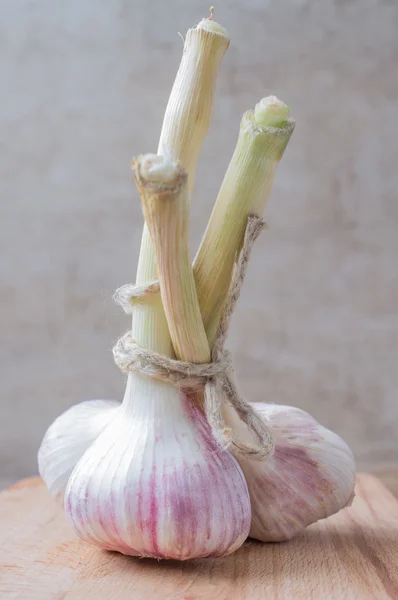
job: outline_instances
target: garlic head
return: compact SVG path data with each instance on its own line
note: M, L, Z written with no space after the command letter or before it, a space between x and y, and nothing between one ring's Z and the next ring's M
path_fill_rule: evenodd
M309 414L295 407L254 403L253 406L261 417L267 420L275 443L274 454L267 461L257 462L238 457L238 461L247 480L252 506L252 520L250 536L264 542L288 540L312 523L331 515L350 504L354 496L355 474L355 460L349 447L338 435L322 426ZM234 428L241 428L239 434L243 436L243 428L228 408L227 420Z
M127 555L186 560L191 558L224 556L236 550L244 541L249 533L251 513L249 496L245 479L235 459L215 441L205 417L186 395L169 384L146 378L138 374L130 374L123 403L110 424L84 454L70 477L65 496L66 515L78 535L83 539L104 549L115 550Z

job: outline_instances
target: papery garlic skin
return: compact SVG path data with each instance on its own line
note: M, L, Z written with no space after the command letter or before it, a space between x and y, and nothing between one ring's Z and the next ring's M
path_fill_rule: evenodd
M294 407L256 403L251 404L266 421L271 430L275 443L275 451L271 458L263 462L257 462L237 457L247 481L252 505L252 520L250 536L265 542L288 540L312 523L331 515L350 504L354 496L355 474L355 459L349 447L338 435L322 426L306 412ZM244 430L229 409L227 420L241 436Z
M205 417L186 395L167 384L137 376L129 378L124 402L111 423L85 453L70 477L65 496L66 515L78 535L83 539L104 549L118 551L127 555L184 560L193 558L222 556L232 553L243 543L249 532L251 516L250 501L245 479L235 459L215 441Z
M48 428L42 441L38 454L38 465L40 474L51 494L59 503L63 504L65 491L68 480L77 463L88 448L110 422L116 411L121 405L118 401L101 399L86 401L73 406L60 415Z

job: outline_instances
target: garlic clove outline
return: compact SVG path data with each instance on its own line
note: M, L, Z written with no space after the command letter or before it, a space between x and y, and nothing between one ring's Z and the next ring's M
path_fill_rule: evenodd
M129 377L124 402L110 424L84 454L69 479L65 495L65 509L68 520L81 538L104 549L118 551L126 555L183 560L194 558L225 556L235 551L246 539L250 530L251 513L250 500L245 479L235 458L217 443L203 414L184 393L168 384L133 374Z
M338 435L319 424L311 415L300 409L289 406L258 403L251 404L261 417L267 420L275 442L275 452L267 461L261 462L251 461L241 457L237 457L248 484L252 507L252 518L250 537L266 542L284 541L290 539L310 524L328 517L351 504L354 496L355 475L355 459L348 445ZM237 420L232 410L226 407L226 421L243 437L245 433L245 426ZM250 435L246 428L246 437Z
M121 403L114 400L101 399L85 401L73 406L57 417L47 430L41 443L38 453L38 466L40 474L51 494L58 503L63 504L65 491L68 480L77 463L88 448L110 422Z

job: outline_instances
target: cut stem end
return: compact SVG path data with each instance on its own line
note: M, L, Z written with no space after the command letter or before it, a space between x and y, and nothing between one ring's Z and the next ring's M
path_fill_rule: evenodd
M259 103L256 104L254 111L254 120L256 124L262 127L281 127L285 124L290 112L289 106L275 96L271 95L262 99Z

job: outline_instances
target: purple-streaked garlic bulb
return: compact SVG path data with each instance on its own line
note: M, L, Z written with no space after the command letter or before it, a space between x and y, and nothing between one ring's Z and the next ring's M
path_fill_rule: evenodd
M264 542L288 540L312 523L331 515L350 504L354 496L355 474L355 459L349 447L338 435L322 426L306 412L294 407L256 403L252 405L262 417L267 420L275 442L275 451L271 458L263 462L257 462L237 457L247 481L252 505L252 520L250 536ZM244 426L237 420L232 411L227 409L227 420L240 435L244 436Z
M83 539L104 549L115 550L128 555L184 560L193 558L222 556L232 553L245 541L249 532L251 516L250 501L245 479L235 458L217 443L203 414L186 396L171 385L130 373L124 401L109 425L83 455L69 479L65 496L66 515L78 535Z
M268 421L276 446L274 454L267 462L261 463L239 458L239 462L246 477L251 498L253 515L250 536L263 541L282 541L291 538L308 525L337 512L352 501L355 478L355 460L349 448L339 436L322 426L306 412L294 407L255 403L254 408ZM65 489L72 471L87 449L107 426L116 413L116 409L121 407L120 403L109 400L93 400L76 405L57 418L47 431L39 452L39 463L40 473L50 491L62 503ZM227 411L227 420L241 436L245 428L236 418L233 411Z
M63 504L65 491L68 480L77 463L91 444L110 422L120 404L113 400L89 400L73 406L60 415L48 428L42 441L38 454L38 465L40 474L51 494L59 503Z

